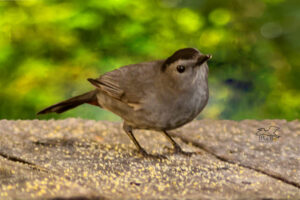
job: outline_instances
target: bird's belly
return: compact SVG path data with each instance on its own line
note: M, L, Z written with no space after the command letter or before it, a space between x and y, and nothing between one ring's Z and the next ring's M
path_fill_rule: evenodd
M186 101L184 105L178 105L174 108L175 112L170 116L168 121L165 123L169 124L167 125L167 129L174 129L184 125L185 124L191 121L198 116L198 115L203 109L207 103L208 97L208 96L200 96L197 98L191 98L190 100Z
M191 98L174 99L174 100L163 105L155 106L144 106L145 109L140 111L142 113L137 113L138 116L136 121L136 125L140 128L146 129L163 130L169 130L177 128L193 120L203 109L207 103L208 99L208 91L206 91L201 93L197 93L191 96Z

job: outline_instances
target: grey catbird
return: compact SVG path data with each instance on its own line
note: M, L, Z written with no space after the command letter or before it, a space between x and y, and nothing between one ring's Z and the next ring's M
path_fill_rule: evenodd
M185 48L177 51L167 59L124 66L120 68L106 73L95 79L87 79L97 88L94 90L53 105L37 113L42 114L54 112L61 113L85 103L91 104L110 111L118 115L124 119L123 128L139 150L145 157L149 154L142 148L134 136L132 130L135 129L146 129L162 131L168 139L173 145L176 153L185 153L166 131L177 128L193 120L203 109L207 103L209 94L208 89L208 66L206 62L212 56L203 54L194 48Z

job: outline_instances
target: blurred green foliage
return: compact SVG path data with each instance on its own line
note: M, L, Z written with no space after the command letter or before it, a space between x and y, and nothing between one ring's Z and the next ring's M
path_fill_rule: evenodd
M210 62L210 97L209 104L199 118L242 119L284 118L290 120L299 118L300 108L300 37L299 25L300 17L299 0L151 0L88 0L84 1L32 0L12 1L0 0L0 118L13 119L36 119L35 113L44 107L94 88L85 79L89 77L96 77L100 74L128 64L150 60L166 58L179 48L194 47L205 53L213 54L213 58ZM93 106L85 105L60 115L53 114L39 117L40 118L65 118L70 116L97 119L118 120L116 116Z

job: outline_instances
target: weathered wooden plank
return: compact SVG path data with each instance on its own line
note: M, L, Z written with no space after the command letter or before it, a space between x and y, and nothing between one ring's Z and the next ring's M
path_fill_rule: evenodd
M89 120L67 119L68 120L32 121L10 121L4 120L0 121L0 184L0 199L19 199L23 197L29 199L45 199L77 197L84 197L88 199L180 199L211 199L284 198L300 198L300 189L263 173L221 160L210 154L191 145L186 144L177 138L177 140L185 150L200 152L190 157L182 155L174 155L165 147L170 145L161 133L146 131L137 131L136 136L149 153L166 155L168 159L146 159L140 156L131 142L123 132L119 123L97 122ZM195 141L196 131L195 127L201 128L206 121L198 121L177 131L189 136ZM219 136L215 136L205 142L216 144ZM15 175L11 175L11 170L15 170ZM55 193L53 188L58 188ZM220 133L216 130L211 132Z
M83 197L92 199L96 195L94 191L68 179L67 177L63 176L58 176L54 174L43 171L38 170L29 165L24 164L20 162L14 162L0 157L0 199L6 200L15 199L37 199L54 198L52 197L60 198Z
M190 142L209 151L223 159L232 162L241 164L265 173L283 180L300 188L300 122L296 120L291 122L288 122L284 120L266 120L262 121L246 120L240 122L224 120L200 120L202 121L192 123L186 126L183 129L173 132L187 142ZM279 138L270 135L274 135L275 131ZM276 126L278 130L275 129Z

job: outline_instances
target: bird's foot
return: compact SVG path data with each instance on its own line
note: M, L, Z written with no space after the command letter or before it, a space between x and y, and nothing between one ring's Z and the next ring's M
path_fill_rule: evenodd
M175 154L181 154L187 156L191 156L196 154L196 152L187 152L182 150L180 146L175 146L174 151Z

